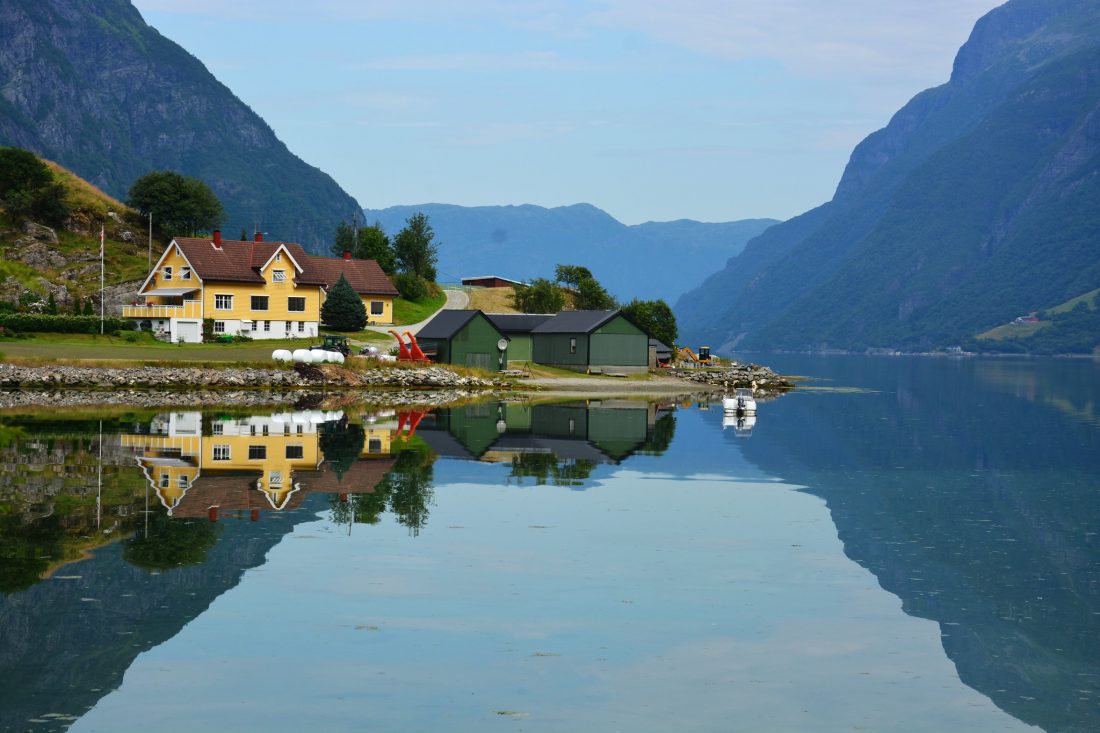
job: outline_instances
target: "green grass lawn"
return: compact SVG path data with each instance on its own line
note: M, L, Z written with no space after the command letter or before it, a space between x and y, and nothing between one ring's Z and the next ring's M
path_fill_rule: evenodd
M429 317L443 306L446 301L446 294L441 291L439 295L420 301L409 301L399 297L394 300L394 321L396 325L405 325L417 323Z
M1052 324L1050 321L1039 321L1041 322L1017 323L1003 324L978 335L977 338L984 340L1001 340L1008 339L1025 338L1033 335L1040 330Z
M27 339L0 339L0 352L7 358L55 360L95 360L224 362L271 361L272 350L280 348L308 348L311 344L319 343L319 339L269 340L229 344L172 344L155 340L150 334L140 333L135 341L128 341L125 336L105 336L78 334L33 334Z

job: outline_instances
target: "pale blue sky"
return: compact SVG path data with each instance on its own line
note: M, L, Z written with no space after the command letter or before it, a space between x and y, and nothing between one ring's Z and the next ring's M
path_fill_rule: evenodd
M433 202L467 205L592 203L627 223L684 218L718 221L757 217L788 218L830 199L854 143L884 124L914 93L947 80L955 52L974 24L998 0L724 0L536 0L532 2L411 0L291 2L287 0L133 0L148 22L202 60L212 72L266 120L294 153L331 175L366 208Z

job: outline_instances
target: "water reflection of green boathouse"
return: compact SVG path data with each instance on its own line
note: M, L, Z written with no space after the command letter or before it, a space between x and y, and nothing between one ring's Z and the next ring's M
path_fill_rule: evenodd
M629 400L604 400L543 404L524 404L501 402L490 402L438 410L420 424L418 433L433 451L444 457L494 462L515 463L525 456L539 455L554 456L559 462L619 463L634 453L651 445L657 423L667 417L671 421L671 412L657 405Z

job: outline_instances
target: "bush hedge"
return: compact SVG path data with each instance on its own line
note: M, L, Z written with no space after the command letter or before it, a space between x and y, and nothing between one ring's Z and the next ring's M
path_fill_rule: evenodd
M100 330L100 318L93 316L58 315L25 313L0 313L0 325L4 330L19 333L43 332L56 333L75 333L98 334ZM134 330L135 324L133 320L116 317L104 318L103 326L104 332L113 334L123 331Z

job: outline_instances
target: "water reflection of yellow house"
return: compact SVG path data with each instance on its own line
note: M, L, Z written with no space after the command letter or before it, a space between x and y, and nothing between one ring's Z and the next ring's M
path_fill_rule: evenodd
M159 500L172 516L217 516L219 511L248 510L256 520L261 509L283 510L297 505L306 490L345 494L371 491L392 465L391 448L397 425L393 412L363 417L364 443L360 458L342 475L336 475L325 465L320 443L322 424L343 419L341 411L309 410L262 416L208 418L204 435L202 414L196 410L158 415L144 432L122 435L122 444L134 450L136 459Z

